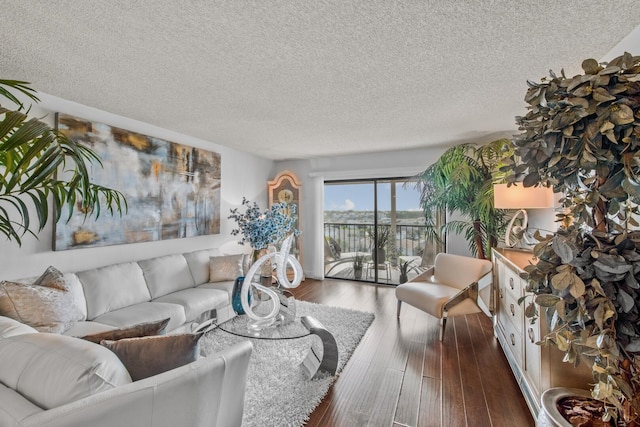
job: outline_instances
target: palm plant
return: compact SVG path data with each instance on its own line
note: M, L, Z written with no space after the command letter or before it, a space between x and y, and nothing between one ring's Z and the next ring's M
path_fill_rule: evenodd
M427 229L427 241L441 242L442 233L452 232L464 235L473 254L479 258L489 258L491 248L497 245L499 236L506 227L507 217L505 212L494 208L493 203L493 174L499 167L503 158L510 153L510 142L505 139L499 139L485 145L463 144L449 148L438 160L417 176L417 187L421 192L420 201L425 217ZM462 219L448 222L441 227L437 227L437 214L440 210L460 214Z
M69 219L76 208L87 215L99 218L103 204L111 214L126 212L127 208L126 200L120 192L91 182L88 166L92 163L102 165L98 156L88 147L78 144L40 120L28 117L29 110L11 90L18 92L35 102L39 102L35 92L27 82L0 79L0 96L17 105L17 111L0 106L0 232L20 245L25 233L36 235L32 229L31 209L35 210L37 217L37 230L41 232L50 217L50 207L52 203L54 221L61 219L65 205ZM63 178L56 177L61 170Z

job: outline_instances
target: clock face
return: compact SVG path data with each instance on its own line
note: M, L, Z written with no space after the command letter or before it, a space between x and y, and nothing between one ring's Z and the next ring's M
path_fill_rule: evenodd
M279 201L279 202L290 203L294 200L294 195L292 191L288 189L284 189L279 191L277 196Z

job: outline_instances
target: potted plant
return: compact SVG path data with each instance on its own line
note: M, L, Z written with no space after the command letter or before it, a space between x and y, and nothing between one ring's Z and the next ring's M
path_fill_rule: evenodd
M577 363L581 357L591 363L594 382L591 395L605 404L604 420L611 420L620 425L635 426L640 420L640 262L640 233L637 220L640 207L640 59L626 53L604 65L590 58L581 63L584 73L571 77L552 73L540 83L530 83L525 99L529 110L525 116L516 118L521 132L514 140L514 156L505 168L508 182L523 181L525 186L550 185L565 196L561 201L566 211L557 216L562 225L557 232L546 236L537 235L539 242L533 250L539 262L526 268L527 287L536 297L526 305L525 314L530 317L538 316L536 302L549 325L550 333L543 341L554 345L564 352L566 361Z
M508 221L505 211L493 208L493 185L495 172L501 165L502 159L510 154L511 144L507 139L499 139L484 145L462 144L449 148L438 160L417 176L417 187L421 193L420 201L425 217L427 229L427 241L442 242L441 235L448 232L459 233L467 239L470 251L479 258L487 260L490 256L490 250L497 245L499 236L503 234ZM462 220L450 221L439 227L438 214L441 211L460 214Z
M400 274L399 279L399 283L402 284L407 282L408 280L408 275L409 267L413 260L409 260L402 262L398 265Z
M365 255L356 254L354 258L353 257L353 262L354 278L357 279L361 279L362 277L362 273L365 259Z
M102 166L99 157L88 147L78 144L39 120L27 117L29 110L12 91L17 92L35 102L39 102L35 92L27 82L12 80L0 80L0 97L15 104L18 108L14 110L0 107L0 232L20 246L25 233L37 235L31 228L34 210L37 217L37 231L42 231L50 217L49 207L53 206L53 220L57 222L62 216L64 207L70 217L76 207L87 216L99 216L104 205L110 214L126 212L127 208L125 197L118 191L92 183L89 171L92 163ZM60 168L64 168L63 178L57 177Z
M367 233L369 236L373 245L372 252L372 257L373 261L379 263L377 264L383 263L386 259L386 248L389 242L391 235L391 231L389 226L380 226L376 227L371 227L367 229Z

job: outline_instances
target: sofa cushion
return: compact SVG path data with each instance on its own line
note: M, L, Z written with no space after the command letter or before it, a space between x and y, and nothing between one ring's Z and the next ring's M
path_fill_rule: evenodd
M21 394L36 405L44 409L54 408L106 390L114 388L131 382L130 375L120 360L113 353L101 346L81 339L51 333L39 333L13 336L0 341L0 382Z
M166 331L171 331L177 328L186 322L185 310L182 305L170 303L154 302L145 302L106 313L105 313L96 318L95 321L119 328L129 327L143 322L158 321L163 319L170 318L169 324Z
M117 341L103 341L101 344L112 351L118 356L129 372L134 382L187 364L197 360L200 353L199 340L203 332L196 334L184 334L121 339Z
M0 426L13 426L18 425L18 422L31 415L43 411L43 409L35 405L24 397L12 389L7 387L0 383Z
M143 272L152 299L180 290L194 287L195 283L186 260L184 256L180 254L164 256L138 262Z
M230 295L223 291L214 289L198 288L191 288L169 294L161 297L154 300L154 302L161 302L179 304L184 307L186 319L186 321L193 321L199 318L202 313L209 311L218 307L226 305L230 303Z
M121 328L94 334L82 336L81 338L98 344L104 340L109 340L113 341L128 338L140 337L158 335L164 335L170 319L168 318L159 321L142 323L126 328Z
M37 333L38 331L31 327L16 320L12 319L8 317L0 316L0 339L22 334L31 333Z
M63 274L53 267L49 267L41 276L31 283L25 283L5 281L0 282L0 315L6 316L31 326L42 332L60 333L69 328L75 321L83 320L84 314L77 302L75 294L71 291L72 285Z
M76 274L82 284L87 304L87 320L94 320L102 314L143 302L151 300L151 296L147 287L142 270L136 262L129 262L83 271Z
M220 255L218 249L206 249L204 250L199 250L183 254L187 262L196 286L198 285L209 282L210 257Z
M244 275L243 271L244 265L243 267L244 254L239 254L237 255L230 255L211 257L210 262L209 282L217 282L233 280L240 276Z
M208 289L224 291L227 295L228 299L227 304L231 305L231 297L234 285L235 279L230 281L226 281L211 283L206 283L199 286L195 289Z

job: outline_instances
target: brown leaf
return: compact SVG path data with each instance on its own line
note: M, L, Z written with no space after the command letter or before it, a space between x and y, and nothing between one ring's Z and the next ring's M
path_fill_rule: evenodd
M584 283L580 277L575 274L572 274L572 282L571 286L569 290L570 294L575 298L579 298L580 296L584 295L585 291L586 288Z
M569 287L572 283L573 273L565 270L552 276L551 283L554 288L558 290L563 290Z
M598 62L594 59L590 58L583 61L581 67L582 65L582 68L585 72L585 74L597 74L600 70L600 66Z
M610 120L616 125L620 125L629 124L634 122L634 115L632 109L628 106L624 104L617 104L612 106L610 112Z
M616 99L615 96L610 95L606 88L602 87L597 87L596 89L592 91L592 95L595 100L599 103L611 101Z

